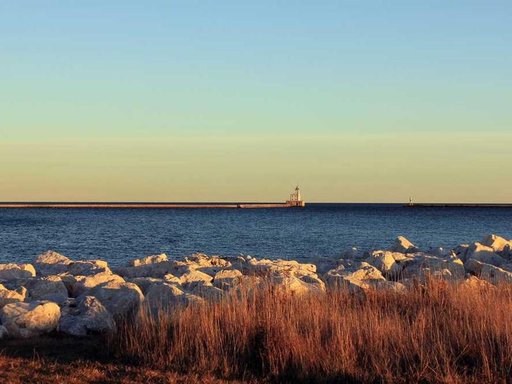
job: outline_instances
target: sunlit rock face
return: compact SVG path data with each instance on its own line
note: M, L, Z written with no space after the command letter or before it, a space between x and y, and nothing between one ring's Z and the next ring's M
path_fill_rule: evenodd
M0 311L0 320L6 332L7 336L25 338L37 336L46 333L50 332L56 329L61 315L59 306L55 303L46 301L36 301L31 303L26 303L18 302L5 305Z
M307 264L293 260L259 259L248 256L226 257L197 254L179 259L170 259L164 254L151 255L134 260L123 267L110 267L107 262L100 260L75 261L54 251L48 251L38 256L33 264L0 264L0 337L33 337L48 332L59 332L79 337L97 333L110 332L116 328L116 320L125 318L135 311L146 308L153 314L163 311L172 312L179 307L218 302L254 290L262 290L300 298L306 295L319 295L331 290L344 289L351 293L364 296L372 291L387 290L406 295L411 286L420 284L427 289L429 278L441 279L458 284L465 292L498 289L499 284L512 283L512 241L498 235L488 235L480 242L457 245L452 249L435 247L423 252L406 238L398 236L390 250L361 250L353 248L340 252L342 259L317 257Z

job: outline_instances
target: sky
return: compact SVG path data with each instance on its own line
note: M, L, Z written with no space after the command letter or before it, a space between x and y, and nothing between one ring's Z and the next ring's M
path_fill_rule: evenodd
M230 1L23 0L0 2L0 201L283 201L298 183L307 202L406 202L410 197L423 202L512 202L512 2L508 1Z

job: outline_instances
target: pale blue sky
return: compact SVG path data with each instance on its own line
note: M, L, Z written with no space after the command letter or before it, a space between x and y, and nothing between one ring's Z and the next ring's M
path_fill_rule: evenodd
M481 151L491 142L505 152L512 147L512 3L508 1L260 1L256 2L226 1L1 1L0 5L0 163L0 177L11 180L9 187L0 188L0 199L123 200L228 200L233 199L278 200L298 180L311 201L404 201L411 193L425 200L510 200L500 187L512 188L510 177L503 178L503 170L512 167L512 154ZM471 188L473 178L486 179L482 191ZM443 152L432 164L427 149ZM450 187L450 179L464 184L461 190ZM205 156L200 167L195 164L197 157ZM462 158L467 160L445 175ZM407 184L400 179L407 172ZM378 178L387 174L386 183Z

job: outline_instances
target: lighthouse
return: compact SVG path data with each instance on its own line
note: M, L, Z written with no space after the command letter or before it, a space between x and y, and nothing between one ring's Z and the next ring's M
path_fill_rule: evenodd
M302 201L302 199L301 194L299 186L296 186L295 190L290 196L289 200L286 202L287 206L294 207L304 207L306 202Z

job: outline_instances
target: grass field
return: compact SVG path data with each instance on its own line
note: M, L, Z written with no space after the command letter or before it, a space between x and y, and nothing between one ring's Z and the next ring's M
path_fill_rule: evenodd
M118 332L104 339L99 337L80 340L51 335L39 340L4 341L0 367L3 382L86 383L114 382L169 383L221 382L232 380L237 382L365 382L408 383L412 382L479 383L507 382L512 376L512 286L506 285L496 287L461 285L432 280L425 285L414 285L406 295L385 290L357 296L341 289L321 295L298 297L269 289L238 294L220 302L192 306L154 315L143 309L120 326Z

